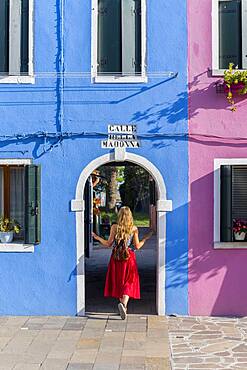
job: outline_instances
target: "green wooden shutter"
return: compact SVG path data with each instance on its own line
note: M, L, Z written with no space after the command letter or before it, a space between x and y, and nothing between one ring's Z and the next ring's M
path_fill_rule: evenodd
M222 165L220 171L221 184L220 207L220 237L222 242L228 242L232 241L232 237L233 233L232 232L232 166L228 165Z
M235 165L233 166L232 167L232 218L235 219L239 219L246 220L247 222L247 166L245 165Z
M9 1L7 0L0 0L0 74L7 73L8 71L8 39L9 19Z
M229 63L233 63L242 69L242 51L241 42L242 38L241 15L241 0L235 0L233 1L220 1L219 4L219 65L220 69L225 69L229 67Z
M121 0L98 0L98 67L98 74L104 74L109 75L116 74L121 72L121 5Z
M21 17L21 73L27 74L28 72L28 67L29 57L28 53L29 49L29 26L28 28L29 22L29 0L22 0Z
M122 0L122 70L123 74L130 75L134 75L141 72L141 0Z
M30 244L36 244L40 243L41 239L41 212L40 185L41 181L40 174L40 166L30 165L25 167L25 243Z

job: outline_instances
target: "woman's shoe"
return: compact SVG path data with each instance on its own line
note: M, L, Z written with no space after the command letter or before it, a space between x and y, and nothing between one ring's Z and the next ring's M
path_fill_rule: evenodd
M126 308L124 304L120 302L118 305L118 307L121 319L124 320L126 319L126 312L127 312Z

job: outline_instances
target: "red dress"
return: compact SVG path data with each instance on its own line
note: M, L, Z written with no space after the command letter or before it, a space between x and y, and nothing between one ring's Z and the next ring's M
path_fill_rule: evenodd
M124 295L127 295L131 298L140 299L140 286L139 277L136 259L135 252L129 247L130 257L126 260L117 260L113 257L113 253L111 256L107 272L104 293L104 297L111 297L120 298Z

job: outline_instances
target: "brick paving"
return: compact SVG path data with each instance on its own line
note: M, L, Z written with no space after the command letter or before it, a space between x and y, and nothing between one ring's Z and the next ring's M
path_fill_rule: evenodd
M16 317L0 318L0 370L34 370L38 369L49 370L77 370L81 369L110 370L144 369L148 370L169 369L169 354L167 317L129 315L126 321L122 321L118 315L106 315L92 314L87 317Z

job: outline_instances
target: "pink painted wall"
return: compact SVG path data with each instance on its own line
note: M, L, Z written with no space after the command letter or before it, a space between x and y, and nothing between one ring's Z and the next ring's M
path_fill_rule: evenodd
M235 137L247 137L247 99L239 99L237 105L237 112L233 113L227 109L227 102L224 94L216 94L214 84L219 78L213 78L208 75L208 68L211 68L211 0L188 0L189 41L189 87L190 91L189 106L189 164L190 168L189 175L190 186L189 205L189 309L191 315L247 315L247 250L213 250L213 167L215 158L230 158L247 157L247 140L237 141ZM213 136L224 137L228 139L211 137Z

